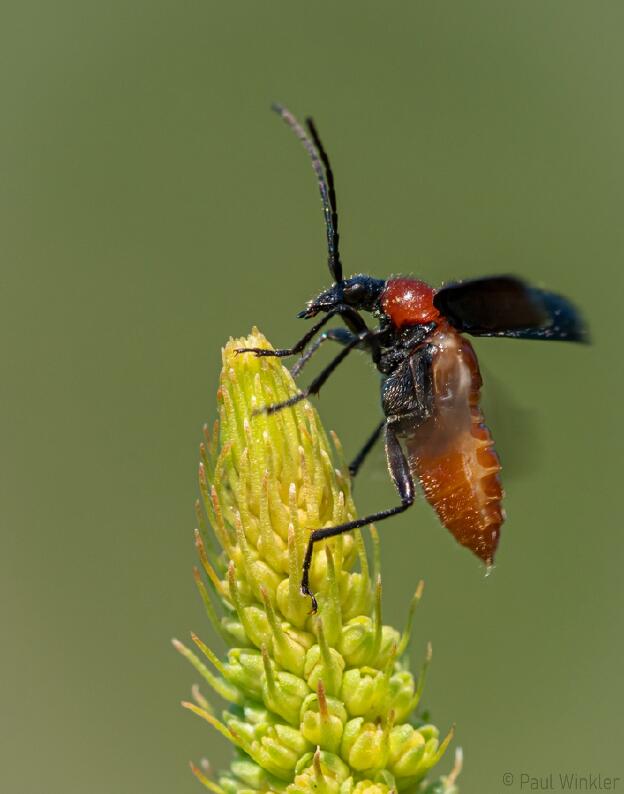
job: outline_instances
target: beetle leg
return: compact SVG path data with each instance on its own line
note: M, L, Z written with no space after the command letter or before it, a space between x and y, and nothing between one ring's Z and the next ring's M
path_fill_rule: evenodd
M314 530L310 535L303 564L303 572L300 590L302 594L310 597L312 601L312 613L316 612L318 607L316 599L309 587L309 571L311 564L314 545L318 541L344 533L390 517L405 511L413 504L415 497L415 487L408 464L395 431L390 425L386 422L386 452L390 474L401 499L401 505L358 519L337 526Z
M349 465L349 471L352 478L356 476L361 466L371 450L379 439L386 423L385 419L380 422L359 452Z
M299 374L307 362L318 350L325 341L329 340L338 342L339 344L346 345L353 340L354 334L344 328L336 328L324 331L302 355L301 357L291 369L291 374L295 377Z
M245 353L253 353L258 357L264 356L279 357L287 357L301 352L315 335L331 318L340 313L340 307L335 307L324 315L321 320L311 327L309 331L297 342L291 348L279 349L251 348L241 348L234 351L238 354Z
M328 310L321 320L314 325L302 338L291 347L282 349L250 348L241 348L234 351L238 354L245 353L253 353L258 357L268 356L273 357L285 357L301 353L307 345L321 328L334 316L339 315L353 334L361 334L369 331L363 319L356 310L342 304L340 304ZM372 346L376 349L376 345Z
M256 413L273 414L287 407L292 406L311 395L318 394L322 386L337 367L355 347L362 343L371 332L367 331L354 337L348 342L344 348L313 380L309 387L284 401L267 406L256 410Z

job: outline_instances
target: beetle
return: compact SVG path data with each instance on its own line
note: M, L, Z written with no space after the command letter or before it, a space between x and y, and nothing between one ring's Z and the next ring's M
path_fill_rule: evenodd
M384 416L349 467L353 478L376 442L383 436L389 473L400 497L400 504L353 521L311 531L304 560L300 592L312 599L312 613L317 611L317 602L309 586L309 571L315 542L403 513L416 501L415 481L419 481L425 497L447 529L489 567L493 563L505 514L502 505L503 491L499 475L501 466L479 405L482 380L476 355L464 332L477 337L493 336L540 340L587 342L585 326L578 310L563 296L537 288L512 275L490 276L445 284L437 290L416 277L375 278L361 273L345 279L339 252L338 216L333 171L312 118L306 119L307 131L285 106L272 106L301 141L311 160L318 182L326 230L329 270L334 283L310 301L297 316L308 319L324 315L293 347L273 350L242 348L237 353L284 357L302 354L292 371L295 376L325 341L334 341L344 348L307 387L289 399L258 410L270 415L316 393L353 349L367 351L381 375L381 400ZM334 316L346 326L320 331ZM369 328L361 312L368 312L378 321L377 327Z

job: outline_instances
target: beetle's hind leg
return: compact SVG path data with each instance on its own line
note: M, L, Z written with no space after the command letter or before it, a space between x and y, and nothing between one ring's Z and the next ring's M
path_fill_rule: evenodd
M405 511L412 505L415 499L415 486L408 464L395 431L389 423L385 423L386 433L386 452L389 470L393 481L402 500L400 505L334 527L330 527L314 530L310 535L304 560L301 587L301 594L311 597L313 614L317 611L318 605L315 597L309 587L309 572L312 560L314 544L319 541L380 521Z

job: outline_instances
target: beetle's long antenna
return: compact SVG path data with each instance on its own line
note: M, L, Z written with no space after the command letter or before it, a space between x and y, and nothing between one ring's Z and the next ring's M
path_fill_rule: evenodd
M340 272L340 278L335 277L337 281L342 280L342 266L339 255L339 240L338 219L336 195L333 171L330 164L329 157L322 143L315 124L311 117L306 117L306 124L318 152L325 168L328 185L329 200L331 205L334 243L336 262Z
M337 216L333 173L330 167L328 157L324 150L312 121L308 119L308 125L315 142L313 143L302 126L288 109L274 102L272 107L292 129L304 146L310 157L318 182L326 228L328 251L328 264L331 275L337 283L343 281L342 265L340 259L338 245L339 239L337 227ZM327 178L323 168L324 164L327 171Z

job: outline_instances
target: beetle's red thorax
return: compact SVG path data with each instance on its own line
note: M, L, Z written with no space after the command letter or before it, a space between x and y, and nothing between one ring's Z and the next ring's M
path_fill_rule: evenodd
M381 306L396 328L401 328L405 326L432 322L437 320L440 315L433 303L435 290L423 281L409 278L397 278L388 280L381 295Z

